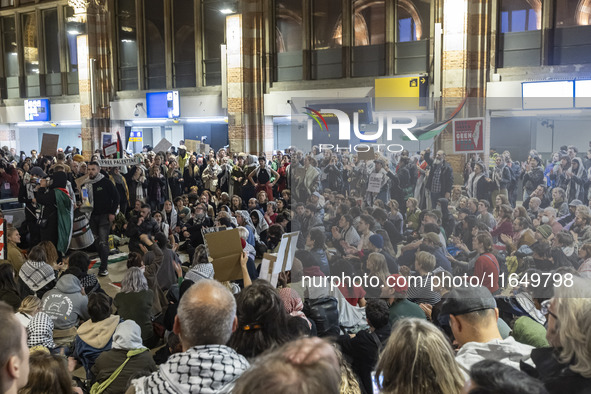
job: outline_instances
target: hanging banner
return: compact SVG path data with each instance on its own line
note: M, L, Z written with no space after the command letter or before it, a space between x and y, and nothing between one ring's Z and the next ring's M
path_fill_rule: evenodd
M98 164L102 167L124 167L124 166L140 164L142 160L138 157L133 157L135 158L115 159L107 159L97 160Z
M453 121L453 139L454 153L469 153L484 152L484 126L485 122L484 118L469 118L467 119L458 119Z

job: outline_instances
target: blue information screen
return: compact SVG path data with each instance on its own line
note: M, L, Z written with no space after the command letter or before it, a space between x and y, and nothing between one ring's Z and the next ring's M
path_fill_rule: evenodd
M146 93L147 113L148 118L178 118L180 115L180 106L179 91L169 91L167 92L158 92Z
M30 99L24 101L25 113L25 121L51 121L50 110L50 106L49 99Z

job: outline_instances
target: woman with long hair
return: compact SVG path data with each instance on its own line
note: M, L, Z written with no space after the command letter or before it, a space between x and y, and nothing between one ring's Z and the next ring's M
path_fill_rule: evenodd
M133 320L140 326L142 333L142 339L146 347L150 347L157 343L157 338L154 334L152 324L151 313L154 296L152 291L148 287L148 283L141 269L137 267L130 267L121 282L121 292L116 295L114 299L114 305L122 319L129 319Z
M407 199L406 204L406 227L415 231L420 227L420 223L419 219L421 211L418 207L418 201L412 197Z
M29 362L29 372L27 384L17 392L20 394L51 393L56 394L65 394L82 393L81 389L72 387L72 379L68 367L66 359L62 356L50 354L43 351L35 351L30 355Z
M376 379L381 393L390 394L459 394L462 390L465 381L448 340L440 330L430 323L422 319L408 318L397 321L376 366Z
M6 233L7 243L7 259L14 269L17 275L21 267L25 261L25 256L22 250L17 246L21 241L21 237L19 231L14 227L8 228Z
M17 288L14 275L14 271L12 265L7 263L2 263L0 266L0 301L3 301L12 306L15 311L18 309L21 303L21 298Z
M365 290L367 294L367 298L379 297L381 292L381 287L386 285L388 276L390 276L390 274L387 263L385 257L380 253L374 252L370 253L367 259L367 265L368 277L378 277L379 284L377 287L373 286L368 286Z
M499 290L499 285L498 281L500 272L500 266L496 257L493 253L493 241L491 235L486 232L479 232L475 238L473 244L475 250L479 255L475 263L473 275L479 278L486 278L482 284L482 286L488 288L491 293L494 294Z
M502 234L506 234L507 236L512 237L513 235L513 227L512 223L513 219L513 211L512 207L508 204L504 204L500 206L499 218L497 220L497 226L489 234L496 239Z
M579 258L581 259L581 263L578 269L578 273L583 277L591 279L591 243L584 243L580 248L578 252Z
M287 330L287 323L289 316L277 290L266 281L262 280L254 280L252 285L244 289L237 297L237 309L236 314L238 321L238 328L233 332L228 345L247 358L255 358L265 351L281 345L287 342L291 339Z

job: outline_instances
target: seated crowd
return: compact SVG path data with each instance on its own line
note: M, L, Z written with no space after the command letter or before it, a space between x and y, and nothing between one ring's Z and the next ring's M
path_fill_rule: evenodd
M24 205L26 219L18 228L7 224L5 261L0 262L0 387L1 393L450 393L591 393L591 211L590 206L591 150L583 161L575 147L563 147L545 167L540 155L532 150L526 163L513 162L509 152L490 155L490 167L474 156L466 164L463 185L454 185L453 170L442 150L432 159L430 149L411 157L408 152L370 160L316 148L306 154L291 147L271 157L233 154L224 149L204 155L190 153L182 143L166 152L147 151L134 157L135 164L106 168L99 151L87 161L76 149L59 150L54 157L15 155L7 149L0 150L0 186ZM215 261L210 256L204 233L236 228L241 241L240 280L217 282ZM263 255L280 251L285 234L299 232L290 269L269 280L259 279ZM109 255L127 247L125 273L117 291L107 290Z

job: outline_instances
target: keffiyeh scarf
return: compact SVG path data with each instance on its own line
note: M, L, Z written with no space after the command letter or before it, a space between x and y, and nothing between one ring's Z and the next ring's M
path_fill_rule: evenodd
M161 365L158 371L149 376L140 378L132 381L136 394L185 393L216 393L223 387L237 379L249 366L248 361L229 347L222 345L205 345L203 346L196 346L184 352L172 355L165 364Z
M55 279L55 272L51 266L44 262L28 261L24 263L19 272L19 276L30 289L35 292L39 290Z

